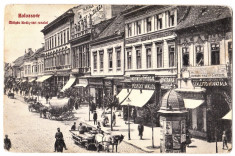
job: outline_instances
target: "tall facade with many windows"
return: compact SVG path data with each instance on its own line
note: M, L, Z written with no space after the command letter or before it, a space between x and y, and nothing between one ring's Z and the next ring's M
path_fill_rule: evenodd
M225 123L221 124L222 120L219 120L230 111L232 107L231 99L232 95L231 88L231 63L232 57L231 53L232 47L231 48L232 39L231 16L231 12L228 7L216 6L195 6L186 8L187 16L177 25L176 32L178 40L178 87L177 91L183 96L185 105L189 110L189 127L190 131L193 136L203 138L209 141L214 141L221 136L224 129L230 129L231 124ZM223 127L219 125L225 125Z
M47 25L46 25L42 31L44 35L45 40L44 61L44 67L41 67L42 69L44 68L44 75L49 75L53 77L51 78L50 79L50 83L51 89L56 96L57 92L60 92L63 87L69 79L71 70L71 62L72 64L71 57L71 49L69 41L71 37L71 33L70 22L74 15L73 11L70 9L63 14Z

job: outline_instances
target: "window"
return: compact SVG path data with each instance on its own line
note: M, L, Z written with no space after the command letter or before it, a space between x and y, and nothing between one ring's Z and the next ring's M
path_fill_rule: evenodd
M62 32L60 32L60 40L61 38L60 45L64 44L63 43L63 41Z
M187 47L183 47L182 50L183 62L183 66L187 67L188 65L189 67L189 48Z
M199 66L203 66L204 64L204 51L203 46L196 46L196 65Z
M132 55L131 51L128 51L127 54L127 65L128 69L131 69L132 68L131 63L132 65Z
M157 68L161 68L162 66L162 45L157 45Z
M66 43L66 34L64 29L63 33L64 33L63 37L64 35L64 43Z
M151 53L151 48L147 48L146 51L146 56L147 60L146 58L147 62L146 61L147 65L147 68L151 68L152 64L151 61L151 57L152 51Z
M129 38L132 34L131 23L129 24L127 24L127 27L128 31L127 29L128 34L127 34Z
M159 30L163 28L162 14L158 15L157 16L157 29Z
M218 43L215 43L211 44L211 63L212 65L216 65L220 64L220 48Z
M67 29L67 43L69 40L69 29Z
M137 21L136 24L136 33L137 35L141 34L141 21Z
M168 12L169 18L169 22L168 20L169 27L171 27L175 25L175 18L174 11L170 11Z
M54 46L54 39L53 38L55 37L50 38L52 39L52 49Z
M97 52L95 52L93 53L93 57L94 61L93 59L94 67L95 72L97 69Z
M113 49L109 49L108 52L108 54L109 58L108 56L109 60L108 58L109 64L108 62L109 70L112 70L113 66L113 59L112 61L113 57Z
M119 70L121 66L121 48L116 48L116 56L117 66L118 71Z
M175 46L174 45L170 45L169 48L169 67L174 67L175 65L175 55L174 57L175 53Z
M232 42L228 42L228 51L229 63L232 64L232 56L233 58L232 53Z
M136 63L137 69L139 69L141 68L141 52L139 48L137 51L136 49L136 61L137 65Z
M147 27L147 32L150 32L151 30L152 22L151 17L150 17L146 19Z
M54 37L55 37L55 46L57 46L57 40L56 33Z
M102 51L99 52L100 62L100 71L103 71L103 58L104 52Z

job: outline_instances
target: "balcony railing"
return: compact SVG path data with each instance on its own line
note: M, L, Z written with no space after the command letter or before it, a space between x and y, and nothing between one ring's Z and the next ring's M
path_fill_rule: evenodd
M76 31L78 32L72 31L71 34L71 38L74 39L78 37L80 37L87 34L91 33L91 28L87 28L87 29L80 31ZM73 30L74 30L74 29L73 28Z

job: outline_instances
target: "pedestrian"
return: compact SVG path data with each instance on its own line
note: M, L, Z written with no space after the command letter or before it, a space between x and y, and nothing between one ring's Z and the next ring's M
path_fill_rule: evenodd
M101 128L101 125L99 121L97 124L97 129Z
M97 114L95 110L93 115L94 125L98 124L97 123Z
M134 122L135 123L137 115L137 112L135 108L134 107L132 115Z
M113 113L113 121L112 122L114 123L112 123L114 127L116 124L116 116L114 112Z
M222 140L223 144L223 148L222 148L223 150L225 145L228 151L227 138L226 131L223 131Z
M5 135L4 144L4 149L8 150L9 151L11 147L11 142L9 138L8 139L8 135Z
M55 148L54 152L55 152L57 151L57 147L60 142L62 142L63 146L65 149L66 150L67 150L66 145L64 141L63 134L64 133L60 132L60 128L57 128L57 131L55 135L56 140L54 146L54 150Z
M191 136L189 130L187 128L186 133L186 144L188 148L190 143L191 145Z
M76 130L76 122L74 122L74 124L71 128L71 130L74 130L72 131Z
M141 122L138 126L139 135L141 140L142 140L143 135L144 127L142 123Z
M48 105L49 94L46 94L45 99L46 97L46 102Z

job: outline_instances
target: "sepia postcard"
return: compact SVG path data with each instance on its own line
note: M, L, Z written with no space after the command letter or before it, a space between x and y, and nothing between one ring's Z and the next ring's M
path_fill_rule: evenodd
M5 6L4 19L4 71L3 136L5 152L24 153L145 153L177 153L204 154L229 153L232 149L232 84L233 74L232 7L219 5L183 5L169 4L141 5L88 4L9 4Z

